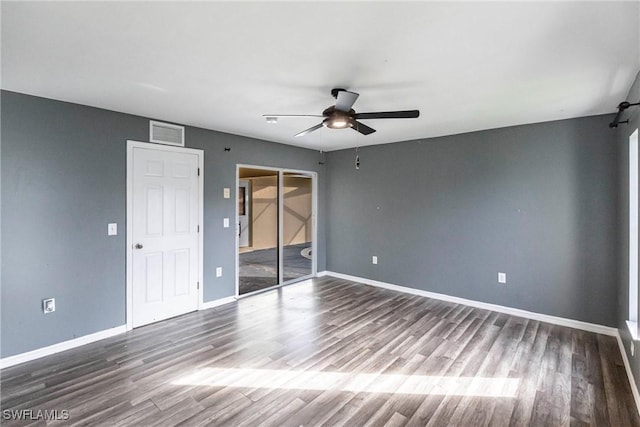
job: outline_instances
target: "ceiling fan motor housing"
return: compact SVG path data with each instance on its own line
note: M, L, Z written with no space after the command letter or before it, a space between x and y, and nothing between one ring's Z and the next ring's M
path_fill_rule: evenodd
M356 113L352 108L347 112L336 110L335 106L331 106L324 110L322 114L326 117L323 121L323 126L333 129L342 129L355 126L354 125L355 120L352 115Z

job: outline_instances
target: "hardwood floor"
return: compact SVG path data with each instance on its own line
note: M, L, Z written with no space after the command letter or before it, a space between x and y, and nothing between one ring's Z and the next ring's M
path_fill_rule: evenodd
M68 420L59 423L78 425L194 426L203 425L263 426L325 425L330 426L447 426L527 426L640 426L640 422L615 338L427 298L418 297L331 278L321 278L243 299L231 304L147 326L119 336L1 371L3 425L45 425L45 421L13 422L5 420L6 410L50 410L68 411Z

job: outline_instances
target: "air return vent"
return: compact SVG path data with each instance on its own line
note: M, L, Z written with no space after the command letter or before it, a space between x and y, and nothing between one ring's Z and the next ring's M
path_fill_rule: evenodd
M184 146L184 128L185 127L156 121L150 121L150 142L163 144L177 146Z

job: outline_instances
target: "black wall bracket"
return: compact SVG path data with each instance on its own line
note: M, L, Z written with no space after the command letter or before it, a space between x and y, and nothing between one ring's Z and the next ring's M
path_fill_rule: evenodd
M620 121L620 119L623 112L623 111L632 106L636 106L640 105L640 102L636 103L631 103L624 101L626 102L621 102L618 106L618 111L614 119L609 125L610 128L617 128L619 123L628 123L629 121L630 120Z

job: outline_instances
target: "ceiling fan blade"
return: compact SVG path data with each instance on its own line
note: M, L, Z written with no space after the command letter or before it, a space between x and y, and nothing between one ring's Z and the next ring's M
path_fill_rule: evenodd
M324 117L321 115L295 115L277 114L266 114L261 116L266 117L274 117L278 118L287 117Z
M353 118L360 119L375 119L398 118L415 118L419 117L419 110L408 110L404 111L399 111L381 112L359 113L355 114Z
M355 121L354 124L353 129L359 132L364 135L368 135L372 133L376 132L376 130L357 121Z
M335 108L337 110L345 112L349 112L357 99L359 95L358 93L346 91L347 90L340 90L338 93Z
M321 123L319 124L314 126L299 133L295 135L294 136L294 137L298 137L303 136L307 134L317 130L323 127L323 124Z

